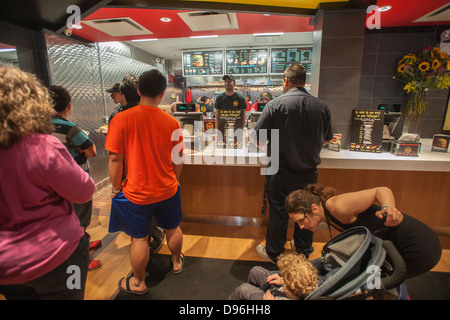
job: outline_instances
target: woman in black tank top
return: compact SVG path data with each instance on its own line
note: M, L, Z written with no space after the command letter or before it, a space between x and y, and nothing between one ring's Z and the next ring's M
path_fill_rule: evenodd
M290 217L300 228L309 230L314 232L319 224L323 222L339 231L345 230L357 226L363 226L367 228L375 235L384 240L391 240L404 259L407 269L407 278L418 276L430 270L439 262L442 252L441 244L437 235L427 226L413 217L401 213L395 206L395 200L391 190L386 187L379 187L355 192L336 195L334 189L318 185L310 185L305 189L294 191L286 198L285 207ZM388 217L384 221L383 213Z

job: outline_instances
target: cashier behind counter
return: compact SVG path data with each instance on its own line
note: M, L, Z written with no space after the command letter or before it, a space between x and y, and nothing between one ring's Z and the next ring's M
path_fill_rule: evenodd
M259 110L258 109L258 103L267 103L272 100L272 95L270 91L264 91L260 93L259 100L252 105L250 109L251 110L247 109L246 111L261 111Z
M234 76L230 75L225 75L223 78L226 91L217 96L215 101L214 108L218 110L238 110L242 109L244 110L248 107L245 98L239 93L234 91L235 84L235 80Z

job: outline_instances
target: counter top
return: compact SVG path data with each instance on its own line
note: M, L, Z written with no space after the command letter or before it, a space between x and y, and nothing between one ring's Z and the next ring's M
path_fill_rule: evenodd
M381 153L370 153L351 151L341 149L340 153L331 151L326 148L322 149L321 156L322 162L318 168L360 169L381 170L423 171L431 171L450 172L450 153L432 152L431 147L432 139L421 139L421 150L418 157L406 156L397 156L393 154L385 152Z
M429 171L450 172L450 153L430 152L432 139L421 139L421 151L418 157L402 156L397 156L387 152L379 153L370 153L351 151L342 148L340 152L329 151L327 147L324 147L321 152L321 156L322 162L318 168L355 169L383 170L420 171ZM238 149L224 149L214 148L213 144L209 144L202 152L189 153L189 150L184 156L185 165L213 165L263 167L268 163L265 152L254 153L248 152L248 148Z

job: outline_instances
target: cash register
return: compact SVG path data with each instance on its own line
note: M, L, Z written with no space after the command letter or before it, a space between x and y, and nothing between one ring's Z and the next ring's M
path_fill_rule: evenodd
M201 134L203 126L203 114L200 112L196 112L196 108L194 103L187 103L183 104L176 104L176 112L173 113L174 117L176 118L184 132L184 138L186 147L190 149L194 149L194 145L195 139L201 139ZM195 122L201 122L196 125ZM186 133L186 130L189 134L189 137Z

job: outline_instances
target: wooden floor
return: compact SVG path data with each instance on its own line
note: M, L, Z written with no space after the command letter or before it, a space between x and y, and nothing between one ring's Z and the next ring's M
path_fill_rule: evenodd
M102 261L102 266L98 269L88 273L85 300L109 300L116 293L118 280L129 273L131 269L129 257L130 238L123 233L108 234L110 202L110 189L106 188L94 195L94 209L91 223L87 231L91 236L91 240L103 239L104 245L96 251L92 252L92 257ZM183 251L186 257L193 256L226 259L264 261L256 252L255 248L259 244L264 244L266 228L262 227L244 227L228 226L200 223L192 223L182 222L181 226L183 233ZM450 250L444 250L441 261L432 271L450 272ZM313 259L319 256L324 242L314 242L314 252L309 258ZM171 254L165 243L158 253ZM292 239L292 232L291 228L288 232L288 239ZM287 241L286 246L287 251L291 250Z

